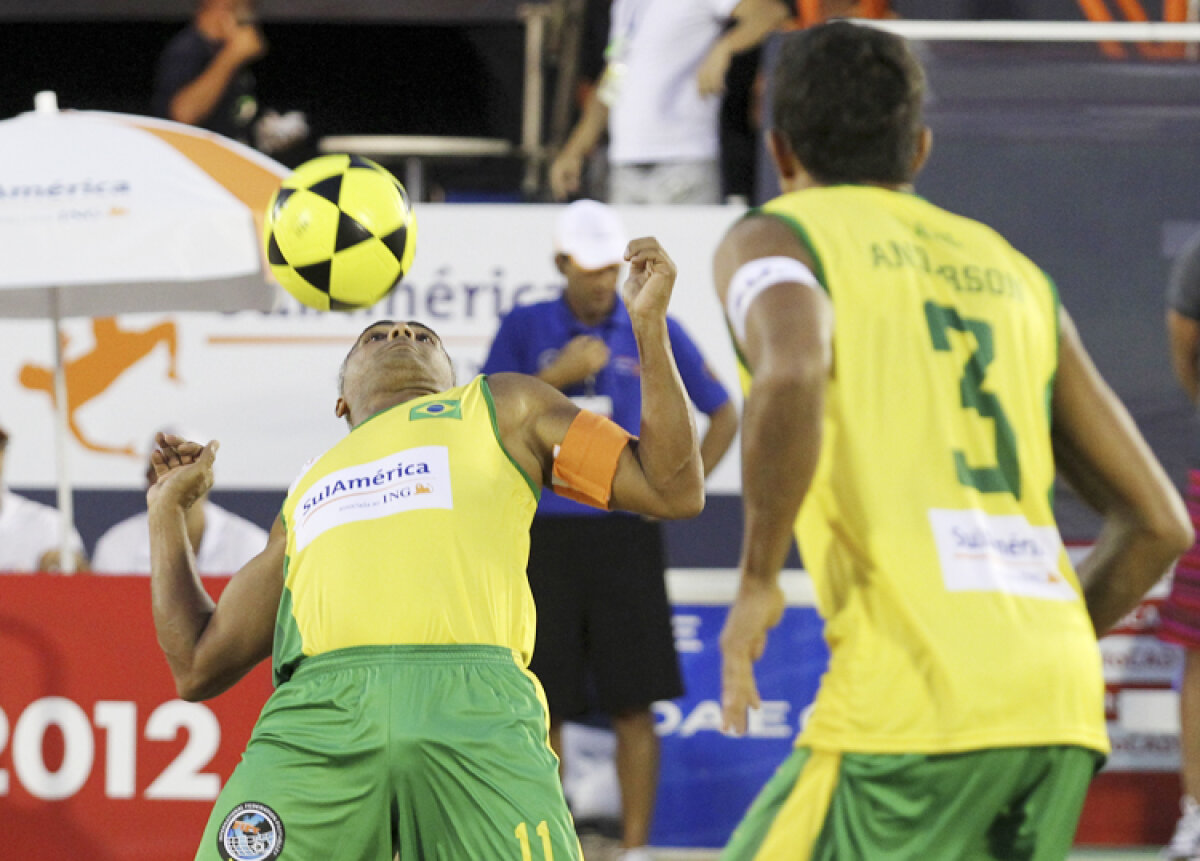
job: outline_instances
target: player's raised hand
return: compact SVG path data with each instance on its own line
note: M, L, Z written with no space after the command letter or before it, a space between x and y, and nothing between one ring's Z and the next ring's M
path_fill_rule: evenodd
M656 239L651 236L632 240L627 247L624 258L631 264L629 274L622 288L622 298L633 320L656 318L665 318L677 272L676 266Z
M148 507L157 504L175 505L187 509L204 495L213 485L213 465L220 442L212 441L206 446L171 434L158 433L156 437L157 450L150 457L156 479L147 492Z
M768 630L778 624L782 616L785 603L783 593L777 582L759 583L743 579L738 595L730 610L719 639L722 656L722 731L740 736L745 733L748 719L747 710L762 706L752 666L762 655L765 649Z

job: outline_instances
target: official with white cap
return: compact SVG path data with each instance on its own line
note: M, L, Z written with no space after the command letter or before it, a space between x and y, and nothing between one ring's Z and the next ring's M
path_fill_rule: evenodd
M659 524L634 516L597 510L552 493L543 493L532 525L528 574L538 613L536 646L530 666L544 684L551 716L551 743L562 757L562 722L593 710L610 715L615 732L626 861L644 860L657 782L658 743L650 706L657 700L675 698L683 692L664 581L666 562ZM482 371L532 373L564 392L582 407L607 416L636 436L641 424L641 366L631 321L617 290L628 237L617 210L593 200L579 200L562 209L554 229L555 264L567 281L559 299L513 308L503 320ZM707 475L728 448L736 431L737 415L727 393L678 323L667 317L672 352L691 401L710 421L700 449Z

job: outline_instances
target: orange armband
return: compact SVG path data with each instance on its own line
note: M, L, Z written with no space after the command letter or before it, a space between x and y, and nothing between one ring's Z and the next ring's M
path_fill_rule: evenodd
M598 508L607 509L613 482L621 453L633 436L612 421L588 410L581 410L571 424L560 446L556 446L552 477L554 491L561 496Z

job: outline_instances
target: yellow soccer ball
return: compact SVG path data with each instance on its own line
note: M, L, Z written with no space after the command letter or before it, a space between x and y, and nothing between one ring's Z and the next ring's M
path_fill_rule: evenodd
M381 165L360 156L338 154L321 156L300 165L281 185L269 202L265 218L264 243L271 271L280 284L304 305L320 310L353 310L372 306L384 298L401 280L412 264L416 241L416 220L408 195L401 183Z

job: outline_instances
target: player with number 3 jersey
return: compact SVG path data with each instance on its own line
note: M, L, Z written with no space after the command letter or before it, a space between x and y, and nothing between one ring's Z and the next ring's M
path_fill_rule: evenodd
M915 196L910 183L929 150L930 134L921 121L923 73L902 39L873 28L838 22L796 35L785 44L776 73L772 151L784 193L733 226L716 253L715 278L737 346L747 395L743 435L745 525L739 593L722 634L724 724L739 732L759 697L751 668L784 608L777 580L793 527L826 624L831 661L795 751L762 791L726 850L725 859L882 858L1064 858L1090 778L1108 751L1097 637L1131 608L1187 545L1190 529L1181 502L1122 407L1092 366L1049 278L994 230ZM1059 470L1106 519L1093 554L1073 571L1053 518L1053 484Z

